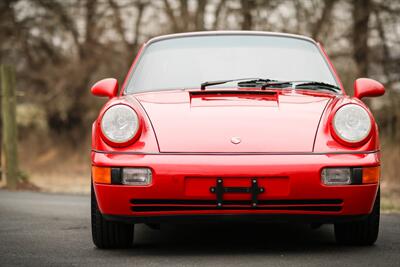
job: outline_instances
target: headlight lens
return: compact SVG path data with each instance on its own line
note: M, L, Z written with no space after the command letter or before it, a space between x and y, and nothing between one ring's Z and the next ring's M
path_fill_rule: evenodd
M152 173L150 169L146 168L123 168L122 173L122 184L127 185L148 185L151 183L152 177Z
M119 104L111 107L105 112L102 118L101 123L101 129L106 138L115 143L124 143L132 139L136 134L139 128L139 119L135 111L127 105L123 105Z
M371 128L371 120L369 115L365 109L358 105L352 104L347 104L349 105L342 106L336 113L333 120L333 125L335 133L343 140L352 143L360 142L366 138L370 132Z
M351 172L350 168L324 168L322 172L321 176L323 184L328 185L338 185L351 184Z

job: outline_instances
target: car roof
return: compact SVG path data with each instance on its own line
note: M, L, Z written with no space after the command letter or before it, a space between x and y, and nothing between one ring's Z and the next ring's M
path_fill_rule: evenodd
M197 36L210 36L233 35L245 35L252 36L250 35L257 36L270 36L285 37L299 39L307 41L317 45L316 41L311 38L305 36L293 34L276 32L258 31L199 31L197 32L189 32L163 35L152 38L146 42L146 45L156 42L169 39L178 38L190 37Z

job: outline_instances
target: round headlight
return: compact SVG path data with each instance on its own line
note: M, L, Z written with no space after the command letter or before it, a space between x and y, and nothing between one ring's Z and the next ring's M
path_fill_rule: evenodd
M133 109L126 105L118 104L120 105L115 105L109 108L104 114L101 121L101 129L106 138L112 142L117 143L123 143L127 142L133 138L136 134L139 128L139 119L136 113Z
M352 143L356 143L364 140L369 134L371 130L371 120L369 115L365 109L358 105L354 104L349 104L343 106L337 110L333 120L333 126L334 130L338 137L347 142Z

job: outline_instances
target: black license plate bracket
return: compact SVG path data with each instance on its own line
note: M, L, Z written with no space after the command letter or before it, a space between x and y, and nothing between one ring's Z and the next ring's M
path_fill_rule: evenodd
M248 187L224 187L222 178L217 178L216 181L216 186L210 187L210 192L214 194L216 194L217 207L222 207L223 205L223 198L224 194L230 193L243 194L251 194L251 206L253 207L257 207L258 201L258 195L265 192L265 190L263 187L259 187L258 182L256 178L252 178L251 181L251 185Z

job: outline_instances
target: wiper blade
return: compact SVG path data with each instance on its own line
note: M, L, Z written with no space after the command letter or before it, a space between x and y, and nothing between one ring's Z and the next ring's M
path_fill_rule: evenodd
M244 81L238 83L238 86L242 86L245 84L252 84L252 86L257 85L263 85L263 84L276 80L257 78L242 78L238 79L220 80L212 81L208 81L201 83L201 90L205 90L206 87L211 86L222 84L230 82L239 81Z
M295 86L296 88L304 86L314 86L319 88L336 92L341 91L341 89L337 86L328 83L322 82L311 81L309 82L305 82L297 83Z
M268 87L274 87L288 85L286 86L290 86L294 83L290 81L276 81L275 83L275 81L271 83L266 83L261 86L262 91L263 90L267 88Z
M267 79L252 79L254 80L243 81L238 83L238 86L243 87L254 87L258 86L262 87L262 86L271 82L277 82L277 80Z
M334 85L328 83L313 81L280 81L282 82L268 83L264 84L261 89L264 89L268 87L281 86L286 85L291 86L292 90L300 87L316 87L319 89L323 89L332 91L336 92L340 92L341 90L340 88Z

